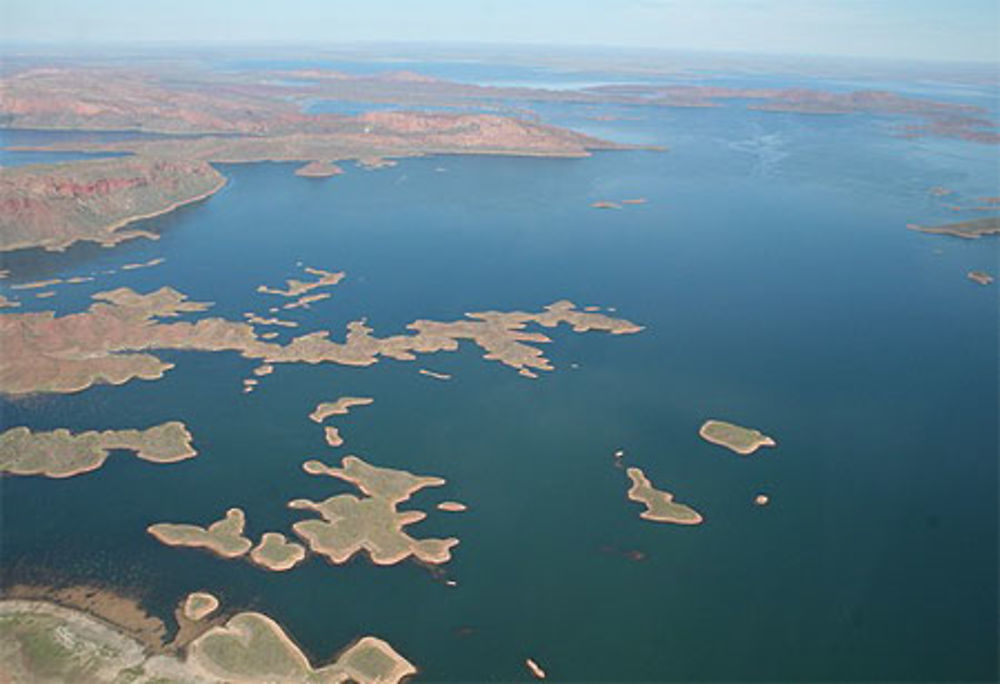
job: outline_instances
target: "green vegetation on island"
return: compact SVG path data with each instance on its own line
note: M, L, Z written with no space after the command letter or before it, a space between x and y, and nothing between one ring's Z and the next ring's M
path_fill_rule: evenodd
M336 401L330 402L321 402L308 417L314 422L321 423L328 417L332 415L346 415L352 407L369 405L373 403L375 399L368 397L348 397L339 397Z
M212 625L188 644L145 645L115 626L80 611L47 602L0 599L0 669L6 682L75 682L157 684L165 682L251 682L297 684L301 682L379 684L395 684L416 673L416 668L383 640L370 636L361 637L329 664L315 668L277 622L258 612L240 612L223 624Z
M286 571L294 567L306 558L306 549L300 544L288 541L284 534L273 532L268 532L263 535L259 544L250 551L250 559L255 564L271 571Z
M184 616L188 619L194 621L199 621L207 617L216 611L219 606L219 600L213 595L206 592L193 592L186 597L183 603L182 611Z
M191 524L158 523L148 526L147 531L161 543L172 546L184 546L207 549L225 558L232 558L241 556L249 551L252 546L251 540L243 535L245 524L245 514L240 508L229 508L224 518L211 524L206 528Z
M52 478L66 478L100 468L113 450L132 451L137 458L156 463L172 463L194 457L196 453L191 444L192 437L182 422L172 421L143 430L130 429L124 430L91 431L74 434L65 428L47 432L32 432L28 427L15 427L0 434L0 473L12 475L41 475Z
M59 164L0 167L0 251L32 247L61 251L76 241L87 240L110 246L131 238L141 236L156 239L157 235L148 231L122 228L133 222L170 212L179 207L209 197L224 186L225 178L204 161L170 160L133 156L69 162Z
M338 428L329 426L324 426L324 437L327 444L332 447L338 447L343 445L344 441L340 433Z
M742 427L728 422L715 420L707 420L699 430L699 435L707 441L727 448L742 455L749 455L761 447L772 447L777 445L773 439L754 429Z
M696 525L703 522L703 518L697 511L686 505L675 502L671 493L655 489L639 467L630 467L625 471L631 482L631 486L627 493L628 499L644 504L646 508L639 516L644 519L653 521L687 525Z
M360 552L366 552L374 564L385 565L396 564L410 556L427 563L440 564L451 559L450 549L459 543L458 539L415 539L402 530L405 526L424 520L426 513L416 510L399 511L396 507L422 488L442 486L446 482L438 477L417 476L405 471L373 466L354 456L346 456L340 469L315 460L304 462L303 470L312 475L328 476L351 483L365 495L340 494L319 502L302 499L289 501L288 508L317 512L320 518L297 521L291 529L316 553L336 564L344 563ZM230 508L223 519L210 524L207 528L192 524L158 523L146 528L151 535L165 545L204 548L224 558L231 559L249 555L250 562L270 571L287 571L301 563L307 555L307 548L278 532L265 532L256 547L245 534L245 515L240 508ZM443 502L436 507L443 511L465 511L467 506L458 502Z
M299 648L273 619L259 613L248 612L237 614L221 627L210 630L191 643L187 650L187 663L198 674L214 680L246 682L348 682L390 684L416 673L416 668L382 640L371 636L362 638L348 648L330 665L314 668Z
M348 494L337 495L320 502L298 499L288 503L291 509L315 511L321 518L295 522L292 527L314 552L337 564L345 563L357 553L366 552L373 563L380 565L395 564L410 556L427 563L436 564L447 562L451 558L450 549L459 543L459 539L415 539L403 531L404 527L424 519L427 514L415 510L399 511L396 507L422 488L446 484L442 478L416 476L405 471L375 467L353 456L343 458L341 468L332 467L315 460L306 462L302 468L309 474L330 476L353 484L365 494L364 498Z
M206 310L211 304L189 301L181 292L166 287L144 295L125 287L91 296L97 301L86 311L57 316L53 311L0 314L0 349L4 349L4 364L0 366L0 393L77 392L99 383L120 384L136 379L157 380L174 366L151 353L162 350L235 351L262 364L327 362L359 367L374 365L381 357L412 362L420 354L457 351L462 340L474 343L484 351L483 359L500 362L527 377L537 377L537 372L555 369L536 344L546 344L552 340L541 332L524 330L531 323L550 329L566 323L576 333L598 330L615 335L640 333L642 326L603 314L577 310L572 302L562 300L546 306L540 313L490 311L466 314L466 319L448 322L417 320L407 326L410 333L377 338L363 320L349 322L344 342L331 340L329 331L312 331L283 344L268 342L247 323L212 317L168 323L164 319Z

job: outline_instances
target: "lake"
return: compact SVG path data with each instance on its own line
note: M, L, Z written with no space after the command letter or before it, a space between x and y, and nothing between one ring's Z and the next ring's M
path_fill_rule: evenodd
M142 223L162 239L129 241L111 250L80 244L61 254L22 252L4 256L2 293L22 298L24 310L80 311L94 292L125 286L144 292L169 284L229 319L279 303L254 289L301 275L296 263L348 273L331 298L288 316L302 323L279 338L327 328L339 340L348 321L364 317L379 336L398 333L415 318L451 321L472 310L536 310L558 299L606 307L646 328L636 336L554 330L545 351L556 369L533 381L482 357L478 347L367 367L281 365L250 395L240 392L255 363L230 353L166 352L177 367L159 381L2 401L3 427L95 429L142 427L177 418L190 427L199 457L166 467L115 454L101 470L65 480L8 477L2 481L2 565L7 582L50 577L140 590L147 608L165 618L188 591L211 590L227 609L254 608L276 618L317 662L364 633L382 637L418 666L423 680L498 681L526 678L525 658L534 658L557 680L989 680L997 675L998 290L967 281L967 270L997 271L997 239L969 241L908 231L905 224L959 220L928 188L943 184L965 198L996 194L996 149L965 142L895 137L891 121L872 116L824 117L744 111L739 103L711 110L533 105L543 119L620 141L668 145L669 151L603 151L585 159L434 156L401 160L397 167L315 180L295 177L293 164L218 165L229 185L205 202ZM333 463L350 452L372 463L447 479L404 505L430 513L410 533L462 539L445 569L455 588L413 562L379 568L362 558L334 567L315 556L286 574L159 543L144 531L154 521L209 523L233 505L246 510L249 536L284 530L303 516L285 506L294 497L320 499L351 487L300 470L310 457ZM691 528L643 521L611 454L619 448L660 487L703 514L705 523ZM779 442L745 458L700 440L696 430L711 417L758 428ZM334 419L347 444L332 450L307 415L317 403L344 395L372 396L375 403ZM95 282L59 286L55 298L38 300L11 283L94 273ZM4 145L53 139L54 133L5 131ZM640 197L648 203L598 211L591 202ZM439 513L432 505L447 498L468 503L466 514ZM159 256L167 261L151 269L101 273ZM419 367L454 375L446 383L417 374ZM767 508L752 504L759 491L771 496Z

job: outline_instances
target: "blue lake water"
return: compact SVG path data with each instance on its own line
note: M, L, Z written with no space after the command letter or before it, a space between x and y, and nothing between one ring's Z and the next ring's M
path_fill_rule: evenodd
M525 680L524 658L534 658L559 680L990 680L997 676L998 291L966 280L968 269L998 270L997 240L966 241L905 230L906 223L957 219L927 188L945 184L963 200L998 193L995 149L963 142L897 139L890 122L874 117L816 117L722 109L591 108L534 106L543 119L623 141L669 145L668 152L616 151L573 160L446 156L406 159L394 168L317 180L294 177L290 164L219 165L230 183L208 201L142 224L163 236L106 249L81 244L62 254L15 253L2 260L13 272L0 291L21 298L24 310L79 311L94 292L125 285L143 292L169 284L233 319L275 303L254 288L300 275L295 262L348 272L332 298L289 316L340 337L346 322L365 316L378 335L394 334L415 318L450 320L480 309L536 309L559 298L617 308L617 314L647 327L639 336L554 331L545 352L557 369L532 382L481 356L478 348L362 368L281 365L249 396L239 390L254 364L233 354L163 353L178 365L161 380L2 403L4 426L120 428L184 419L194 435L198 458L163 467L116 454L101 470L69 480L3 479L3 568L7 578L102 582L139 590L149 608L165 617L187 591L209 589L230 609L253 607L276 617L315 659L324 659L363 632L385 637L432 681ZM143 531L153 521L214 521L231 505L245 509L252 538L301 518L285 502L351 490L299 469L308 457L334 462L344 454L447 479L446 487L421 491L409 505L431 513L411 533L462 539L445 571L459 586L450 588L413 562L379 568L362 559L333 567L314 557L290 573L266 573L247 564L160 545ZM659 486L704 513L699 528L641 521L610 454L619 448ZM780 444L745 459L701 441L696 429L710 417L762 428ZM373 396L375 403L336 420L347 446L331 450L307 415L317 402L343 395ZM51 300L8 289L19 281L93 273L95 282L60 286ZM649 204L599 212L590 202L645 196ZM457 515L432 510L444 498L465 501L471 510ZM167 260L152 269L102 273L156 256ZM421 366L454 375L448 383L417 375ZM758 491L771 495L766 509L752 505ZM595 121L608 110L629 118Z

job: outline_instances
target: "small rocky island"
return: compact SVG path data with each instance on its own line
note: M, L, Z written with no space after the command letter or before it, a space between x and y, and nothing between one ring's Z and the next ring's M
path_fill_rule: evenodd
M716 420L709 420L702 425L698 434L707 441L727 448L742 455L749 455L761 447L771 447L776 446L776 442L771 438L756 430L739 426L728 422Z
M673 494L655 489L642 470L637 467L630 467L625 471L631 482L631 486L627 493L628 499L644 504L646 508L640 515L641 518L652 521L685 525L697 525L703 523L703 517L694 509L686 505L675 502Z
M368 397L341 397L332 402L321 402L308 417L314 422L321 423L327 418L332 415L346 415L352 407L369 405L373 403L375 399Z
M990 274L984 271L976 270L972 270L967 273L967 278L981 285L988 285L994 282L994 277Z
M976 219L933 226L926 226L915 224L908 224L907 228L917 231L934 234L949 235L969 239L976 239L988 235L1000 233L1000 217L985 217L987 218Z
M219 606L219 600L213 595L206 592L193 592L187 596L182 605L181 609L184 616L188 619L194 621L199 621L207 617L216 611Z
M148 526L147 531L161 543L172 546L183 546L203 548L225 558L231 558L243 555L252 548L252 541L244 535L245 515L240 508L230 508L226 513L224 518L211 524L206 528L191 524L159 523Z
M315 178L325 178L343 174L344 170L339 166L327 161L314 161L306 164L295 171L295 175L300 177Z

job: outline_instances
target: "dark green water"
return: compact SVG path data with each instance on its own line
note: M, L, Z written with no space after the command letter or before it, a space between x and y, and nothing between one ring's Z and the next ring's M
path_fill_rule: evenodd
M331 329L338 338L346 322L364 315L379 335L393 334L414 318L452 320L469 310L540 307L559 298L609 306L648 329L632 337L555 330L545 352L558 369L533 382L481 357L478 348L367 368L282 365L250 396L239 391L253 364L232 354L165 353L178 366L162 380L3 403L4 426L113 428L184 419L195 436L198 458L164 467L117 455L100 471L63 481L27 478L2 480L3 567L8 581L47 576L141 588L149 608L165 616L186 592L207 588L231 608L253 607L274 616L318 660L365 632L386 638L431 680L526 679L523 660L533 656L558 680L991 680L997 675L997 289L968 282L968 269L997 270L996 240L964 241L906 231L905 223L955 218L926 188L945 184L967 197L996 194L995 150L969 143L894 139L877 119L815 118L735 111L640 111L641 120L597 123L564 106L544 115L622 139L668 143L671 152L607 152L582 160L437 157L405 160L393 169L314 181L293 176L294 165L222 166L230 185L207 202L149 222L163 239L126 243L112 250L81 246L62 255L14 254L4 261L17 280L91 273L163 255L166 264L61 288L56 298L24 302L27 309L79 310L93 292L125 285L143 291L170 284L229 318L270 305L254 288L297 275L296 262L348 271L332 298L296 315L305 329ZM162 547L143 531L152 521L210 522L232 505L245 508L250 536L286 528L300 516L284 506L293 497L321 498L349 488L300 471L307 457L334 462L343 454L448 479L446 487L421 491L411 505L431 512L411 533L461 538L446 574L460 585L451 589L415 563L379 568L361 559L335 568L315 558L289 573L275 574L192 550ZM618 447L658 485L705 514L705 524L692 528L642 522L610 455ZM710 416L759 427L780 445L745 459L699 440L696 428ZM318 401L349 394L374 396L375 404L335 420L348 444L333 451L306 416ZM591 201L641 196L650 203L609 212L588 208ZM433 503L452 497L471 505L463 515L434 512ZM419 376L420 366L455 375L450 383ZM767 509L752 506L759 490L772 496Z

